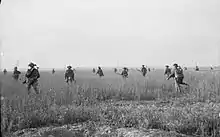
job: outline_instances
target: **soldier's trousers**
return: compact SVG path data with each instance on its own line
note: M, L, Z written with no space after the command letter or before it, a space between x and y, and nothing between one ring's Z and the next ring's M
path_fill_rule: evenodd
M30 84L29 83L27 87L28 91L28 95L30 92L31 87L33 87L34 90L36 94L39 94L39 90L40 92L39 87L39 82L37 81L33 82L35 83Z
M181 93L180 84L184 84L185 86L185 83L183 81L184 77L176 77L175 80L175 85L176 91L180 91Z
M73 76L73 78L69 77L66 81L69 85L69 81L70 83L74 82L75 83L76 82L74 78Z
M18 81L19 77L13 77L15 81Z

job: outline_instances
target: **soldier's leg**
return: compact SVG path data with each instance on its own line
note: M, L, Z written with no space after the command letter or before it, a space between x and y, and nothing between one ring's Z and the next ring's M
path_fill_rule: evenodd
M32 84L34 85L32 85L34 90L36 94L39 94L40 92L39 86L39 82L37 81Z
M70 84L74 83L73 82L73 78L70 79Z
M27 85L28 94L30 94L30 90L32 85L30 84Z
M183 79L183 77L179 79L179 83L183 85L189 86L187 83L183 82L184 77Z
M178 91L181 92L180 88L180 84L179 83L178 78L175 78L175 86L177 93Z
M66 82L68 85L69 81L69 78L67 78Z

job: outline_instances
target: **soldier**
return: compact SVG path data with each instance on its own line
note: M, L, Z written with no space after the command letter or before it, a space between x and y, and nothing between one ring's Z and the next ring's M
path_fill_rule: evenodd
M117 68L114 68L114 72L117 73Z
M68 84L69 84L70 81L72 84L73 81L76 82L74 76L75 76L74 71L72 68L72 66L67 66L68 69L66 70L65 75L65 79Z
M4 75L8 74L7 73L7 70L5 68L3 71Z
M149 73L151 70L149 67L148 69Z
M147 73L147 69L143 64L141 70L143 76L145 77Z
M13 76L14 80L18 81L19 77L19 75L22 73L16 69L18 68L16 67L14 67Z
M53 67L52 72L52 74L55 74L55 69Z
M96 74L100 75L98 76L100 77L104 76L104 74L100 66L99 65L98 70Z
M184 77L183 70L180 66L177 65L179 64L175 64L173 65L174 67L172 72L167 79L168 81L170 78L174 78L175 82L176 91L180 91L181 93L180 84L184 85L189 86L188 84L183 82Z
M92 72L95 73L96 71L94 67Z
M196 65L195 71L199 71L199 67L197 66Z
M128 68L124 67L122 73L121 74L123 78L128 78Z
M168 78L171 73L171 70L168 65L164 66L166 67L165 69L164 76L165 74Z
M23 84L27 84L28 93L29 95L31 87L33 87L33 90L34 88L36 94L39 94L39 84L38 79L40 78L40 74L38 70L38 69L35 68L36 64L35 64L31 62L28 66L29 67L25 75L25 76L27 80L24 81Z
M137 69L137 70L141 72L144 77L145 77L147 73L147 69L143 64L141 70Z

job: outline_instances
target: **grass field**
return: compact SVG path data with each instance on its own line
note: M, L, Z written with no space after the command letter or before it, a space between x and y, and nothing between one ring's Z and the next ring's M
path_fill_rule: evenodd
M58 70L53 76L50 72L42 71L40 80L41 88L41 95L31 94L28 98L25 86L21 84L21 81L17 82L12 79L10 72L5 76L1 74L1 93L5 98L1 103L1 130L5 135L9 134L18 136L29 136L37 133L34 131L27 131L22 134L20 132L29 128L36 128L41 137L51 134L58 137L58 133L65 131L66 136L89 136L142 136L146 135L159 136L199 136L216 137L220 136L220 75L219 71L213 72L206 71L202 72L185 71L185 81L190 84L190 88L183 88L184 93L177 93L174 89L173 80L166 81L163 75L163 70L157 70L150 72L146 78L142 77L138 71L130 70L129 78L125 81L111 70L104 70L105 77L101 79L89 70L77 70L76 75L76 84L69 87L64 83L64 72ZM81 125L81 128L73 129L73 127ZM63 125L66 129L60 129ZM54 127L48 130L47 127Z

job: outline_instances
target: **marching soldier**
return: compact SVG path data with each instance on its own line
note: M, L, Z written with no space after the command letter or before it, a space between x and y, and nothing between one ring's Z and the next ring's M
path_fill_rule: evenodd
M141 70L137 69L137 70L141 72L144 77L145 77L147 73L147 69L143 64Z
M173 65L174 67L172 72L167 79L168 81L170 78L174 78L175 82L176 91L180 91L181 93L180 84L184 85L189 86L188 84L183 82L184 77L183 70L180 66L177 65L179 64L175 64Z
M67 66L68 69L67 69L65 73L65 77L66 83L72 82L70 83L74 82L72 81L76 82L75 79L74 75L75 77L74 70L73 71L72 66Z
M55 74L55 69L53 67L52 72L52 74Z
M7 73L7 70L5 68L3 71L4 75L8 74Z
M170 76L171 72L171 70L168 65L164 66L166 67L165 69L164 76L165 74L168 78Z
M100 77L104 76L104 74L100 66L99 66L96 74L100 75L98 76Z
M30 91L30 90L32 86L36 94L39 94L39 84L38 79L40 78L40 74L38 70L38 69L35 68L36 64L35 64L31 62L28 66L29 67L25 75L26 79L23 83L23 84L27 84L28 93L29 95Z
M123 78L128 78L128 68L124 67L122 73L121 74Z
M195 71L199 71L199 67L197 66L196 65Z
M94 67L92 72L95 73L96 71Z
M114 68L114 72L117 73L117 68Z
M147 73L147 69L143 64L141 70L143 76L145 77Z
M22 72L18 71L17 67L14 67L13 76L14 80L18 81L19 77L19 76L21 73Z

